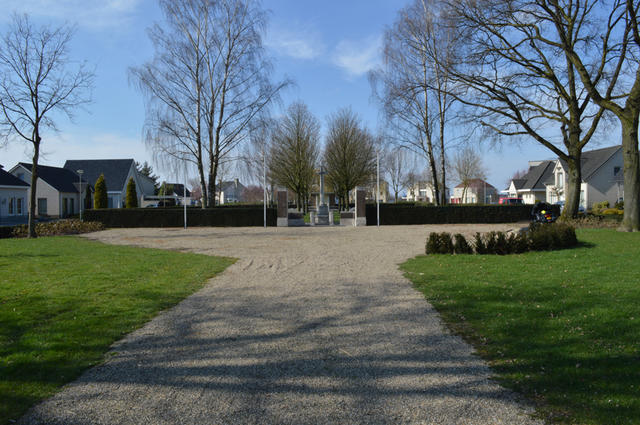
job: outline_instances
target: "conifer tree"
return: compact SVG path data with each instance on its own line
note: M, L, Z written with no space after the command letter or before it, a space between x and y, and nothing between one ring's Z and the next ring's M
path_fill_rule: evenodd
M125 208L137 208L138 206L137 194L135 182L132 177L130 178L127 185L126 191L126 195Z
M97 180L95 184L94 203L94 209L108 208L108 201L106 184L105 179L102 173Z

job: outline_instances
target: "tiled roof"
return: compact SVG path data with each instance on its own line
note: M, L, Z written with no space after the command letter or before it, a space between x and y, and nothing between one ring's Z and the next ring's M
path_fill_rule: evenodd
M496 190L495 187L485 181L481 179L470 179L467 186L468 188L472 188L479 189L483 188ZM455 187L457 188L464 188L465 184L461 183L460 184Z
M127 182L125 181L131 167L134 163L134 159L105 159L101 160L66 160L64 168L74 171L81 169L84 171L83 178L94 185L101 174L104 174L105 181L107 187L107 191L114 191L118 192L123 190Z
M521 189L528 190L545 190L545 183L549 178L553 179L553 171L555 163L554 161L542 161L539 165L531 167L526 175L521 178L526 182L522 185Z
M25 187L29 187L30 185L12 174L0 168L0 186L10 186Z
M57 190L57 191L67 193L78 193L79 176L74 172L65 168L37 165L37 176ZM21 162L19 164L31 172L33 164ZM87 183L85 179L82 179L83 184Z
M620 145L619 145L583 152L581 158L581 172L583 181L589 178L608 160L619 150L623 147ZM568 170L566 162L562 160L559 161L565 171Z

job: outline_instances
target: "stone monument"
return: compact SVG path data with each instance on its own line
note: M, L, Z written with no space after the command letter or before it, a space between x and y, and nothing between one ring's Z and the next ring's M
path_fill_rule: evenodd
M317 219L316 223L319 225L329 225L329 213L330 213L328 205L324 201L325 196L324 187L324 175L327 173L322 165L319 173L320 177L320 199L318 203L317 212Z

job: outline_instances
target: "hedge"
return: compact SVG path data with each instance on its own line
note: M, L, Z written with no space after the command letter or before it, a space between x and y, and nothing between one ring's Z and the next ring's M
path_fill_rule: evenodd
M531 211L534 205L457 205L435 206L420 206L403 203L404 204L380 204L380 225L387 225L445 224L460 223L505 223L531 220ZM367 204L366 209L367 225L376 225L376 204ZM559 215L559 206L553 205L553 210Z
M184 213L182 208L135 208L133 209L110 209L90 210L84 211L84 219L88 221L95 221L103 223L105 227L116 228L153 227L182 227L184 223ZM187 208L187 226L239 227L256 226L263 226L263 208L250 207L246 208L211 208L207 209ZM273 208L267 208L267 226L276 226L277 220L277 210Z

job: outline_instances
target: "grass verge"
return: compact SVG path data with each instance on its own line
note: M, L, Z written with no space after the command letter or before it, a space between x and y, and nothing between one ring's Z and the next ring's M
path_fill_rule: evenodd
M489 361L501 384L537 401L539 414L549 422L589 424L637 424L640 417L640 263L640 233L621 233L607 229L584 229L578 231L578 238L583 244L580 248L550 252L536 252L507 256L442 255L420 256L401 265L406 275L434 306L452 330L473 344L480 355Z
M6 424L22 415L31 405L53 394L64 384L76 378L87 368L101 362L112 343L144 324L160 311L170 307L204 286L206 281L233 263L232 259L133 247L111 246L74 237L52 237L32 240L18 239L0 240L0 424Z

